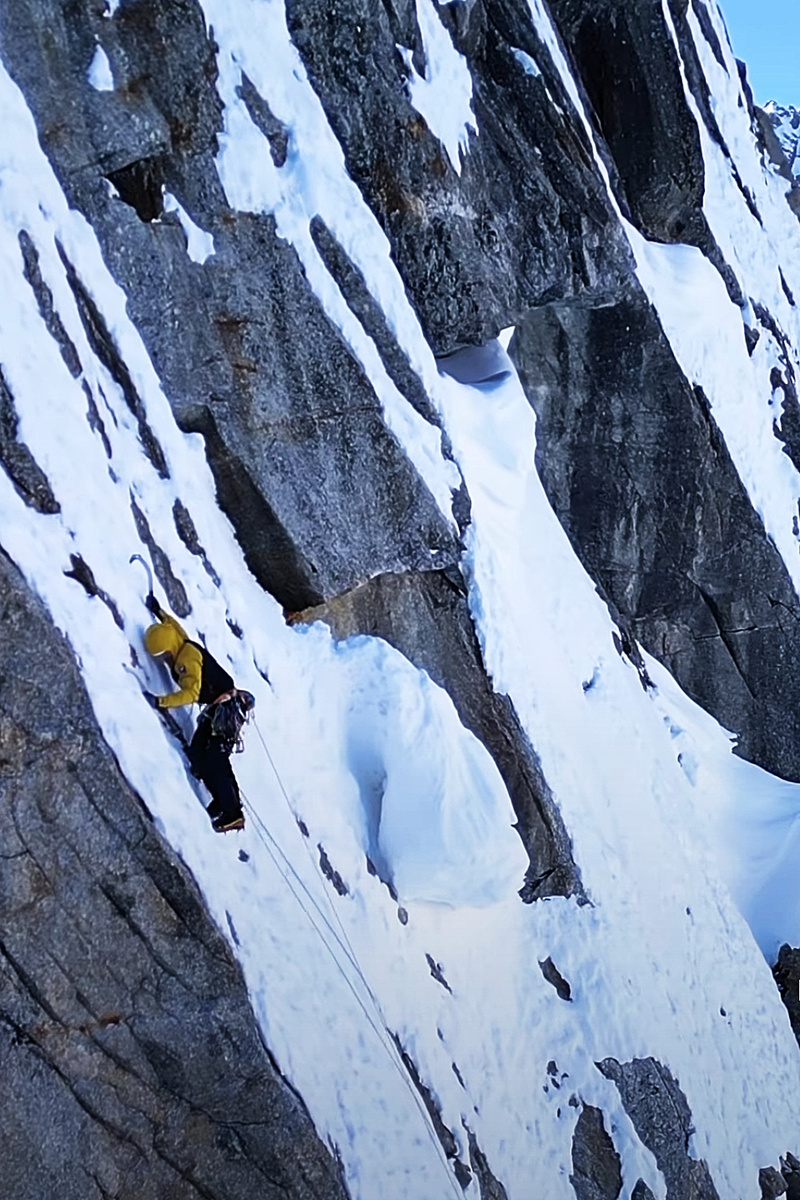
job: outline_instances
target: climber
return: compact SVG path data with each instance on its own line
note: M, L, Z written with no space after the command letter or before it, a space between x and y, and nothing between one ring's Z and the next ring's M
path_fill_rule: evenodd
M145 648L151 656L164 658L180 690L160 696L145 695L156 708L165 709L197 703L205 706L200 714L188 751L192 773L205 784L213 799L206 808L216 832L243 829L244 821L239 790L229 759L233 749L241 749L241 729L254 705L254 697L248 692L236 689L232 678L203 646L191 640L176 620L162 609L151 590L144 603L159 623L149 626L144 635Z

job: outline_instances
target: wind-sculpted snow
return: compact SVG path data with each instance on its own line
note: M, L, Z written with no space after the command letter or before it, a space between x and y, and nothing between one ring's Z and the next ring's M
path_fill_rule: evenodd
M336 641L323 623L287 624L280 606L253 578L217 498L202 436L182 432L89 223L65 200L18 87L0 73L0 286L0 361L14 419L5 421L53 503L36 505L18 480L0 471L0 541L69 641L107 744L162 835L195 876L212 916L238 958L266 1047L340 1162L352 1200L433 1200L451 1194L573 1200L572 1168L594 1123L627 1195L673 1196L673 1180L692 1170L724 1200L753 1193L760 1168L796 1146L800 1052L746 915L767 955L778 938L800 938L790 867L796 788L732 757L730 736L689 700L659 664L626 645L552 509L534 465L537 420L503 344L493 342L459 372L440 373L385 233L345 169L345 158L287 31L283 4L203 2L216 41L222 121L216 165L230 210L274 217L277 233L296 250L308 287L372 383L397 444L425 481L456 541L451 495L464 481L471 508L462 533L467 598L486 673L514 707L570 836L583 891L523 905L517 893L528 865L504 782L488 751L459 721L450 695L385 641L363 636ZM796 235L743 132L740 170L765 219L762 233L718 149L702 142L708 168L707 219L755 305L740 313L711 261L689 247L653 246L623 222L639 271L690 382L702 385L752 499L792 572L795 470L772 434L771 396L753 391L778 362L777 341L765 325L751 359L744 336L761 307L794 336L794 315L771 246L786 237L790 270ZM169 686L142 651L144 581L130 554L149 553L188 626L256 697L256 714L235 767L245 798L247 829L224 838L212 833L178 742L140 693ZM343 248L428 397L430 421L396 388L370 336L334 282L311 230L316 216ZM538 68L561 74L560 129L594 147L593 128L544 5L530 2L531 40L548 52ZM658 1076L679 1117L678 1161L667 1154L633 1094L638 1079ZM175 198L193 272L222 270L221 219L211 244ZM718 117L737 154L746 119ZM595 190L609 178L599 150L586 172ZM523 59L507 54L528 88L540 84ZM615 211L610 187L591 237ZM266 106L258 123L246 78ZM431 87L439 66L426 35ZM588 293L594 281L572 262Z

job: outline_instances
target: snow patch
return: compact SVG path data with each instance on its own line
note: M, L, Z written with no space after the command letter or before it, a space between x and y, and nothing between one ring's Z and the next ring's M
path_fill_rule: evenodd
M102 47L98 44L87 74L88 83L97 91L113 91L115 87L109 59Z
M409 72L408 88L411 101L430 129L445 148L454 170L461 175L461 153L468 153L470 132L477 133L477 127L472 109L472 79L466 60L456 49L437 12L432 0L416 0L417 19L422 37L426 64L424 77L418 74L413 64L413 51L400 47Z
M535 78L540 77L542 73L535 61L530 55L518 48L512 48L513 55L527 73Z
M187 239L187 252L192 261L202 264L215 253L214 237L195 224L174 196L168 192L164 193L164 211L176 213Z

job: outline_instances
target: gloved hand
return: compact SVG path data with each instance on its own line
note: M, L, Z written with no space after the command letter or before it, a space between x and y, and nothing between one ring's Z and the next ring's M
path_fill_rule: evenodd
M143 691L143 695L146 700L150 706L157 710L160 707L158 701L159 697L154 694L147 691Z
M160 606L153 592L150 592L145 599L145 604L148 610L153 616L158 617L160 614Z

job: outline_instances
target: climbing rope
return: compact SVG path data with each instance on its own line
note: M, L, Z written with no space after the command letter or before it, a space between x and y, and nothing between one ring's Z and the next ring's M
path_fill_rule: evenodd
M242 799L248 812L254 820L257 835L267 851L278 873L284 880L298 904L324 945L338 971L386 1053L393 1067L414 1101L435 1151L446 1172L448 1180L459 1200L463 1200L463 1194L452 1173L446 1155L431 1125L430 1115L397 1057L397 1049L385 1027L378 1002L359 965L344 946L299 875L265 825L247 796L240 788ZM282 868L274 852L273 846L306 893L365 987L381 1018L381 1024L376 1023L350 977L343 967L313 915L294 886L290 877Z
M344 943L322 911L317 901L261 818L246 794L240 789L243 802L254 823L256 833L301 909L320 938L342 977L390 1060L394 1069L411 1095L422 1117L425 1128L456 1196L463 1200L463 1193L455 1178L441 1144L432 1127L430 1115L397 1056L397 1048L387 1030L379 1002L361 969L338 914L332 909L344 937ZM380 1025L376 1022L314 917L291 881L296 880L333 937L360 980L379 1017ZM252 721L293 818L296 819L287 791L257 723ZM282 860L289 872L283 870L277 856Z
M326 895L329 908L333 915L346 945L342 947L354 967L361 977L365 987L380 1012L380 1005L359 967L354 949L350 941L340 916L330 896ZM254 714L252 722L270 765L292 818L297 825L298 819L285 786L266 742L256 720ZM309 845L304 835L303 843L309 859L316 868ZM309 897L316 904L302 880L297 877ZM335 931L331 931L340 941ZM294 870L290 863L288 865Z

